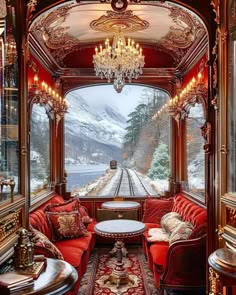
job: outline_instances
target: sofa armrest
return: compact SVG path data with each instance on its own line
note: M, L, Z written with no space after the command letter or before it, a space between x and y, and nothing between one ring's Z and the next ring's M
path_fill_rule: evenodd
M206 235L202 236L202 237L194 239L177 241L172 244L169 249L168 252L166 267L161 279L160 283L160 287L177 285L190 286L202 286L206 285Z
M58 259L58 256L48 249L43 246L35 245L34 246L34 255L43 255L48 258L51 258Z

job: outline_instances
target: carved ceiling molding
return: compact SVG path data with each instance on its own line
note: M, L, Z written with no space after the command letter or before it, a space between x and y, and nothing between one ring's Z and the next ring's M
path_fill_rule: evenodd
M169 8L170 12L170 16L175 24L175 25L171 27L169 32L165 37L164 36L160 42L160 43L163 47L167 47L166 46L175 48L184 49L189 48L197 38L201 36L205 31L205 30L202 24L198 21L196 17L193 18L193 17L190 13L183 9L178 7L171 7Z
M90 23L90 27L94 30L102 32L111 33L111 32L116 33L121 32L121 30L124 34L133 32L140 31L147 29L149 27L149 23L145 20L140 19L137 15L133 15L133 11L129 10L128 10L121 13L113 11L107 11L106 14L108 15L103 15L96 20L94 20Z
M34 31L41 36L44 43L49 49L53 50L57 50L61 48L69 49L69 48L79 44L79 40L76 38L68 34L69 27L62 27L59 25L66 21L66 19L69 15L69 11L73 5L66 5L55 10L41 18L32 26L31 31Z
M65 66L63 62L67 55L73 52L79 51L85 48L91 48L98 40L89 39L87 43L70 34L71 27L66 25L67 19L70 15L72 9L74 14L75 4L64 4L38 17L36 22L30 27L31 40L34 44L38 44L36 50L42 48L47 54L59 67L64 68ZM169 17L170 27L171 32L167 33L161 40L148 40L148 42L139 38L139 43L144 44L158 51L166 53L172 57L173 61L173 68L177 68L183 59L202 38L205 33L205 29L199 18L194 14L182 7L175 6L168 2L160 2L150 1L151 5L160 7L166 9L166 13ZM106 14L100 17L88 24L94 30L107 33L119 31L121 28L124 34L134 32L143 31L152 25L147 21L142 19L138 16L134 15L132 10L126 10L122 12L107 11ZM37 0L32 0L28 3L37 3ZM111 0L105 0L106 3L111 3ZM142 4L147 4L144 0ZM135 3L137 1L129 1Z

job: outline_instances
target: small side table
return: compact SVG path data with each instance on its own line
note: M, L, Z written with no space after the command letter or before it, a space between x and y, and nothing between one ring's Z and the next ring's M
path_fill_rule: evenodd
M65 261L51 258L46 258L46 265L45 269L34 282L34 285L24 290L24 289L14 293L14 294L19 295L45 295L43 294L52 295L61 295L72 289L78 278L77 272L75 268Z
M105 202L100 206L104 209L105 209L117 212L117 218L123 218L123 212L127 211L138 210L140 207L141 206L140 203L133 201L107 201L109 202Z
M109 281L116 284L118 288L120 284L124 284L129 282L129 281L133 283L132 279L129 276L127 272L124 267L122 250L123 246L123 239L140 235L145 231L145 224L141 222L132 220L120 219L116 219L114 220L109 220L100 222L96 224L95 229L96 234L102 236L116 239L115 247L116 249L117 258L115 266L111 274L104 282L105 283Z
M230 295L231 293L231 285L235 285L236 279L236 255L235 251L232 250L227 248L220 248L213 252L208 258L208 262L210 266L209 271L210 288L210 292L209 295L213 295L228 294L228 290ZM223 292L224 287L225 288L227 293Z

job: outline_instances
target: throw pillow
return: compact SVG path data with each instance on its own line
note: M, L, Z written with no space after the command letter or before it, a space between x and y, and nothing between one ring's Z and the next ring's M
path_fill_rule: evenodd
M190 236L192 233L193 229L193 225L191 223L187 222L180 222L173 231L170 236L169 241L170 245L176 241L179 240L187 240Z
M45 211L52 212L66 212L79 211L79 214L80 212L82 218L82 222L87 226L88 224L92 222L92 218L89 217L86 207L80 205L80 201L76 198L77 199L72 199L63 203L50 205L46 207Z
M147 198L144 203L144 211L143 220L141 220L145 223L155 223L160 224L160 223L162 216L171 211L173 204L173 199L159 199Z
M78 211L79 205L79 203L77 199L72 199L70 200L62 203L49 205L45 208L45 211L54 212L67 212Z
M169 235L166 231L161 228L152 228L148 230L148 236L147 238L148 242L163 241L168 242L169 240Z
M31 240L34 244L34 248L37 252L38 253L43 254L48 257L53 258L64 260L64 258L62 254L58 248L47 238L44 234L30 226L29 231L31 234Z
M46 212L46 214L50 227L52 234L52 240L54 241L72 238L76 238L76 237L88 235L87 229L86 228L83 223L80 215L78 211L74 211L70 212Z
M175 212L169 212L162 217L161 222L161 226L166 232L171 233L179 223L180 221L181 223L182 219L181 215Z

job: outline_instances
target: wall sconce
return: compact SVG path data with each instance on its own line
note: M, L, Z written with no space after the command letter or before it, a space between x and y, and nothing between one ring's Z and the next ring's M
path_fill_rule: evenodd
M39 82L39 78L37 74L35 72L34 77L33 85L30 86L29 91L29 99L31 104L37 103L43 105L48 109L48 113L56 115L57 121L61 119L67 111L68 107L66 100L59 95L56 91L49 86L43 81L40 85Z
M193 97L197 97L198 95L203 93L204 87L203 76L201 72L199 72L196 79L194 76L190 81L185 88L182 89L179 94L172 98L171 97L168 103L167 103L159 110L157 112L151 119L156 120L158 116L162 115L163 111L167 110L174 116L182 110L184 105L188 104L189 101L193 99Z

